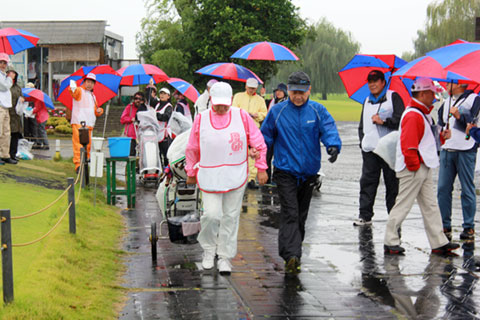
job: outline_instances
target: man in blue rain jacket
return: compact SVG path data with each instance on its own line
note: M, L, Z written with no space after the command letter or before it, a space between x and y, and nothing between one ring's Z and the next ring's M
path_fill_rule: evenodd
M289 99L272 107L268 113L261 127L261 131L269 148L273 146L274 150L274 167L273 180L277 185L281 205L279 235L278 236L279 254L286 262L285 272L295 274L300 271L300 262L302 251L302 244L305 234L305 225L313 189L321 163L321 154L320 141L324 144L330 157L329 161L334 163L341 148L341 141L334 120L323 105L309 99L311 87L309 78L307 74L299 71L291 74L288 79L288 91Z

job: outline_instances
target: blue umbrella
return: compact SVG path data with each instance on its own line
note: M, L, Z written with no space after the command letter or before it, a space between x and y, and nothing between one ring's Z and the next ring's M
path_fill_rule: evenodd
M410 100L410 92L409 90L413 81L407 79L403 80L392 78L391 80L391 73L407 63L406 61L394 55L371 55L357 54L339 71L339 75L350 98L360 103L364 102L366 98L370 93L368 86L367 79L368 74L373 70L378 70L384 73L389 88L397 92L401 97L405 104Z
M40 102L46 107L53 110L55 109L54 105L51 99L47 94L40 90L32 88L22 88L22 94L26 101L34 101L32 102L38 101Z
M256 74L247 68L233 63L214 63L201 68L195 72L200 74L212 76L222 78L227 80L231 80L245 82L249 78L256 78L260 83L264 83Z
M277 43L264 41L265 42L256 42L248 44L242 47L235 52L230 58L237 58L251 60L267 60L271 61L288 60L298 61L299 59L291 50L286 47L282 45Z

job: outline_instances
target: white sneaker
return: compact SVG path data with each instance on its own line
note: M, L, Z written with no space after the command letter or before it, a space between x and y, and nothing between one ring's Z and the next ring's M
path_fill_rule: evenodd
M205 251L203 252L202 267L203 269L208 270L212 269L214 267L215 253L216 252Z
M220 258L218 262L218 270L220 274L225 275L229 275L231 272L231 265L229 259L224 258Z

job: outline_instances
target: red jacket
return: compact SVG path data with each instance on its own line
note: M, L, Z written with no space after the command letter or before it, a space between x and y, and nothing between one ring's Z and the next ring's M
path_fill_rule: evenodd
M425 126L424 117L416 112L408 112L403 118L401 122L401 134L400 138L401 142L401 151L404 156L406 166L409 171L416 171L420 168L420 164L424 162L418 151L419 144L424 134ZM413 107L421 111L423 114L428 115L433 108L426 106L419 101L413 98L410 102L409 107ZM442 145L445 141L441 141Z
M49 117L48 111L47 110L43 103L39 102L40 101L35 101L34 105L33 114L35 114L36 119L38 123L42 123L47 121Z
M125 125L124 131L127 137L131 137L132 139L136 139L136 132L134 126L134 121L137 111L137 107L132 103L131 103L126 106L121 116L120 122Z

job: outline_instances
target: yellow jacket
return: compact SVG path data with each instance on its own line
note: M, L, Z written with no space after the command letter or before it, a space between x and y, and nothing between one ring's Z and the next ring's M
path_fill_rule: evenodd
M264 120L267 114L267 110L266 106L265 101L262 97L256 94L252 96L249 95L245 92L241 92L236 94L235 94L233 99L232 106L240 108L248 112L250 115L257 114L257 118L251 117L260 128L260 122Z

